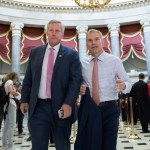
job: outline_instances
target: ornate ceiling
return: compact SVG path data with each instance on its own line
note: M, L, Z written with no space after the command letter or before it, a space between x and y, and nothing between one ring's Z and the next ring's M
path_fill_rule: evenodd
M91 11L87 9L83 9L75 4L74 0L10 0L0 0L0 6L17 8L18 9L23 9L35 11L58 12L74 12L78 13L85 12L89 12ZM146 6L150 4L150 0L112 0L109 4L104 6L105 7L98 9L100 8L95 9L94 12L100 12L109 11L120 10L125 9L138 7L142 6Z
M12 0L15 1L27 3L38 4L52 5L59 6L77 6L75 2L73 1L75 0ZM127 2L136 1L134 0L112 0L110 3L110 4L119 3Z
M106 26L109 24L128 24L140 22L142 20L150 20L150 0L113 0L107 5L102 8L93 10L83 9L75 4L74 0L0 0L0 22L4 22L8 23L15 22L22 22L26 25L31 26L42 26L46 25L50 18L51 19L55 19L62 20L65 25L66 26L70 28L75 27L80 25L85 26L83 25L94 26Z

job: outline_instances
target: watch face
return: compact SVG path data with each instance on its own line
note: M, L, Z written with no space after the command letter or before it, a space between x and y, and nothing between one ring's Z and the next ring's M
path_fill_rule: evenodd
M59 118L63 118L64 114L64 111L60 109L59 111L58 109L58 114Z

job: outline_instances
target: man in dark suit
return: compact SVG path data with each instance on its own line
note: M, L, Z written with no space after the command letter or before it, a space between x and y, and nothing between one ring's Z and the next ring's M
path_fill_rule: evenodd
M52 20L47 24L47 30L48 44L37 47L32 49L29 57L29 61L23 83L21 103L21 109L24 114L28 109L29 113L29 123L32 141L32 150L48 150L48 144L50 131L52 131L53 136L56 147L57 150L70 150L70 143L69 139L70 135L70 128L73 121L73 118L75 102L78 96L79 90L80 85L82 80L81 71L81 65L79 59L78 53L70 48L64 46L60 44L63 37L64 31L64 27L60 21ZM59 118L58 113L60 109L64 112L62 118ZM50 60L54 65L48 66ZM53 58L48 56L53 52ZM52 77L50 77L50 72L52 72ZM49 73L49 67L52 68Z
M148 124L149 112L148 114L149 110L149 104L148 100L149 102L148 93L148 87L146 82L144 82L145 75L142 73L140 73L139 76L139 81L134 84L131 91L131 94L133 98L133 101L136 101L138 106L137 106L138 108L140 120L143 132L146 133L150 132L148 130Z

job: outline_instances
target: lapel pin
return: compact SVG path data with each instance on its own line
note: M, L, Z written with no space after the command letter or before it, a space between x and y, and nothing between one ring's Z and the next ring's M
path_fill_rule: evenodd
M59 57L62 57L62 55L59 55Z

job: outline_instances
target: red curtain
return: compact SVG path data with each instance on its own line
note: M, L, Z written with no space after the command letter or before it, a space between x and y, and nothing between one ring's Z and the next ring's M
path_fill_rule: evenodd
M136 25L121 26L120 29L120 42L121 54L121 58L123 61L127 60L130 55L134 56L133 53L140 59L146 60L146 57L144 44L143 33L142 28L140 24L134 24ZM44 28L40 28L24 27L22 32L21 41L21 47L20 58L21 64L22 64L28 61L29 53L32 48L46 43L46 35L44 32ZM12 34L10 30L10 25L4 25L0 24L0 59L6 63L11 64ZM62 44L70 47L78 51L78 41L77 36L76 29L66 29L64 39L62 39ZM103 48L106 52L111 53L111 42L110 35L108 29L109 28L98 28L102 33L104 38L103 43Z
M76 41L77 36L75 34L73 37L67 38L69 37L64 37L64 40L63 38L61 43L65 46L71 47L72 48L76 50L77 51L78 51L78 47L77 40Z
M120 44L121 42L121 59L124 61L128 59L130 55L133 57L134 57L133 53L140 59L145 60L146 58L145 50L144 41L143 33L140 25L138 24L134 25L133 25L121 27L120 33L121 35Z
M46 43L46 34L44 33L44 29L38 28L24 28L23 31L22 35L22 39L21 56L21 62L22 64L28 61L28 59L30 51L33 47L37 47L38 46ZM63 46L64 45L68 46L70 47L76 50L77 50L76 33L75 35L73 30L68 30L68 32L66 32L66 34L64 38L65 39L62 39Z
M108 29L109 28L100 28L102 29L98 29L103 35L103 49L106 51L104 52L111 53L111 44L110 40L111 42L110 35Z
M29 54L31 50L31 49L35 47L46 43L46 38L44 33L44 29L40 28L32 28L27 27L23 28L22 36L21 45L21 54L20 58L21 60L21 64L22 64L28 61Z
M11 60L10 57L11 59L11 53L10 48L11 50L10 46L11 48L11 37L10 26L8 25L4 25L0 24L0 59L4 62L8 64L10 64Z

